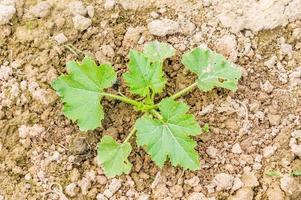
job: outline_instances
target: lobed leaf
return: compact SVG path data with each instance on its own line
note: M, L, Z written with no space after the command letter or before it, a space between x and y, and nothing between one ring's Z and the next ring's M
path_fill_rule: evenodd
M154 93L158 93L162 91L164 87L166 82L166 78L164 76L162 69L162 65L158 62L152 62L142 53L132 50L129 54L130 61L128 65L129 71L124 74L123 76L130 89L132 93L145 97L150 94L150 88Z
M101 165L103 166L106 176L110 178L121 174L124 173L128 174L130 172L132 165L129 161L128 158L132 149L131 145L127 142L122 144L117 143L111 136L104 136L101 141L98 145L97 153L97 157Z
M186 169L197 170L200 166L198 153L195 150L196 142L189 137L200 134L201 129L192 115L186 113L189 108L186 104L174 101L168 97L160 102L159 109L163 117L163 120L154 119L148 116L144 116L136 121L137 137L137 144L140 146L144 146L147 152L155 163L160 167L164 166L165 161L169 158L173 166L179 165Z
M201 48L196 48L189 52L184 54L182 60L182 64L190 70L198 75L198 86L201 90L206 92L211 90L215 87L220 87L228 89L232 91L237 91L237 83L241 76L240 70L233 64L229 62L226 58L219 54L213 52L209 50L199 49Z
M57 92L59 96L61 96L64 103L63 111L66 116L73 121L76 121L82 131L91 130L96 128L101 125L101 121L104 117L103 109L100 103L101 97L101 92L106 88L110 87L116 80L116 74L111 66L107 64L103 64L99 66L89 57L85 57L81 63L73 61L67 62L67 67L68 75L62 75L55 80L52 84L52 86Z
M163 43L157 42L159 41L155 41L149 43L144 46L144 52L143 50L144 55L154 62L162 62L167 58L174 56L175 52L175 49L169 44Z

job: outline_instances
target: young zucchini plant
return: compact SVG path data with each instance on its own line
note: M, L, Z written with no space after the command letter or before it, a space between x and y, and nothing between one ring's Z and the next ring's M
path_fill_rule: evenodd
M197 81L189 86L170 96L163 99L158 103L154 103L155 96L163 91L167 80L162 69L164 60L174 55L176 51L171 45L154 41L145 45L143 52L139 52L135 50L130 50L129 57L128 70L123 77L131 93L140 97L141 101L138 101L125 96L105 92L105 89L112 86L116 80L116 73L110 64L102 64L98 66L90 57L85 57L82 62L71 61L67 63L67 67L68 75L62 75L55 80L52 85L64 103L63 112L68 118L77 123L82 131L92 130L100 126L104 115L101 100L105 98L115 99L131 105L137 110L141 112L141 116L137 120L134 126L128 135L122 143L118 143L115 139L107 135L103 136L97 148L98 160L102 166L106 175L112 177L130 172L132 165L128 159L132 149L129 139L136 133L136 141L138 145L144 148L156 165L162 168L164 164L168 159L173 166L180 166L185 169L194 170L199 169L200 165L199 157L198 153L195 149L197 143L191 137L201 134L202 129L192 114L187 114L189 106L182 102L176 101L176 99L196 88L206 92L211 90L216 87L225 88L236 92L238 80L242 77L239 69L228 61L221 55L208 50L197 48L183 55L182 60L183 65L189 70L197 75Z

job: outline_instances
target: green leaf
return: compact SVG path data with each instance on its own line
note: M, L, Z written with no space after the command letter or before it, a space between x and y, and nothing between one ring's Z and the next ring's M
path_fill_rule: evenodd
M146 152L151 155L152 160L161 168L164 164L168 157L174 166L180 165L185 169L197 170L200 167L199 158L197 151L195 151L196 142L189 137L191 136L195 136L201 133L201 128L191 114L186 114L189 108L186 104L167 98L161 101L159 105L159 109L163 117L163 120L153 119L148 116L143 116L142 118L138 119L135 125L137 130L137 143L140 147L145 145Z
M103 109L100 103L101 97L101 92L106 88L110 87L116 80L116 74L111 66L107 64L103 64L98 67L93 60L89 57L85 57L81 63L73 61L67 62L67 71L70 73L67 75L62 75L55 80L52 84L52 86L57 92L61 97L64 104L63 113L70 119L77 122L81 130L83 131L95 129L101 125L101 121L104 117Z
M165 78L162 70L162 66L160 63L156 62L150 62L150 61L145 55L134 50L133 50L129 52L130 63L129 61L128 67L129 71L124 74L123 76L126 82L130 88L130 91L135 94L137 94L143 97L150 95L150 89L155 93L163 92L162 91L166 82L166 78Z
M229 62L226 58L219 54L213 52L209 50L199 49L201 48L196 48L189 52L183 55L182 62L187 68L198 75L198 86L201 90L206 92L211 90L215 87L220 87L228 89L232 91L237 91L237 83L241 76L241 71L233 64Z
M170 45L165 43L161 43L157 41L153 41L155 42L151 42L145 45L144 50L143 52L145 56L147 56L150 60L156 62L154 61L162 62L167 58L172 57L175 53L175 49Z
M131 152L132 148L130 144L128 142L120 144L115 141L111 136L104 136L101 141L98 145L97 153L97 157L101 165L103 166L105 174L108 178L120 175L124 173L128 174L130 172L132 165L129 161L128 158Z

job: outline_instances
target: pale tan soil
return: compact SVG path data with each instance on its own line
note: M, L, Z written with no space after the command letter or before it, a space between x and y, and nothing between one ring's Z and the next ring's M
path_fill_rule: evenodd
M273 195L280 199L301 199L301 177L291 177L289 185L291 189L285 189L284 178L295 170L301 170L301 158L293 154L289 144L292 131L300 130L301 100L301 76L292 79L291 74L301 67L301 37L295 37L296 29L301 29L301 16L273 29L249 30L244 29L234 33L220 23L216 16L220 14L220 5L215 1L138 1L120 1L110 10L105 10L103 1L83 0L84 4L94 6L95 12L91 26L81 33L74 28L71 15L66 7L70 1L52 1L51 13L44 18L26 19L26 12L39 1L33 0L21 0L16 3L17 12L9 24L1 26L0 39L0 67L6 66L12 70L6 78L0 78L0 200L27 199L60 199L53 193L46 193L53 182L61 185L68 199L96 199L97 194L102 194L113 181L106 179L101 169L96 163L96 146L102 135L108 134L121 141L125 138L139 114L129 106L114 100L103 100L106 116L102 123L103 127L87 133L80 132L76 125L64 117L61 111L62 104L49 84L59 75L66 72L64 63L71 59L82 59L84 55L91 55L99 62L111 62L118 73L118 81L109 92L121 92L130 96L120 75L126 71L127 55L131 48L141 49L146 42L156 39L171 43L177 50L177 55L166 62L165 72L168 79L168 87L158 99L173 93L192 83L195 77L186 71L180 63L181 54L196 46L206 46L227 56L242 68L243 74L236 94L219 88L205 94L196 90L180 99L192 106L190 112L194 114L201 125L208 123L211 131L195 138L199 144L197 148L202 161L202 168L196 172L186 171L173 167L167 163L163 169L156 167L147 154L132 141L133 151L130 157L133 167L130 174L117 177L122 183L111 199L142 199L145 194L150 199L193 199L192 196L202 194L211 199L243 199L236 195L248 188L247 199L275 199ZM151 12L157 12L159 18L166 18L181 22L180 29L173 34L162 37L153 36L148 30L147 25L152 19ZM226 173L242 181L244 185L237 188L220 189L214 185L214 178L221 173ZM80 51L77 56L64 45L58 45L52 37L62 32L68 39L67 44L71 44ZM237 43L235 47L229 50L223 42L218 40L225 35L232 35ZM20 138L20 128L23 124L27 127L38 126L27 130L37 136ZM72 183L76 184L75 194L72 198L66 191L66 186ZM285 55L280 44L291 44L291 55ZM273 56L276 56L276 65L269 67L263 64ZM266 147L277 148L271 155L258 159L265 154ZM265 174L271 169L280 173L280 177L270 177ZM233 144L239 144L242 153L233 153L232 148ZM212 104L213 110L203 115L200 111ZM189 21L195 25L194 29L183 28ZM271 90L263 86L267 81L273 86ZM251 184L248 176L250 172L255 178ZM279 77L279 73L287 77L287 83ZM129 34L130 27L136 28ZM13 88L18 88L17 95ZM60 26L60 20L65 22ZM235 6L236 1L230 2ZM107 51L108 47L114 51Z

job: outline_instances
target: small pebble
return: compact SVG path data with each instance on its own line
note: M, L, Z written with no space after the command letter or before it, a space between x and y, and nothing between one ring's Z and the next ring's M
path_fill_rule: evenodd
M83 195L85 195L89 192L88 191L91 187L91 180L85 177L81 179L78 183L78 185L81 189Z
M243 177L242 175L241 179L244 185L244 187L252 187L250 188L258 186L259 184L258 180L255 174L253 173L245 173L247 174L243 174Z
M237 154L241 154L242 152L242 150L239 144L237 143L233 145L231 151L233 153Z
M89 17L92 18L94 17L95 11L93 6L88 6L86 7L87 11Z
M16 12L16 10L14 6L8 5L1 5L0 3L0 25L3 25L9 23L9 22L12 18Z
M233 185L234 181L234 177L231 175L225 173L222 173L218 174L214 177L213 182L215 185L221 189L231 189Z
M275 152L277 148L276 146L268 146L264 148L263 151L263 157L267 158L272 156Z
M30 13L36 17L38 18L42 18L46 17L50 14L51 6L48 2L44 1L41 2L37 4L33 7L30 9Z
M109 10L113 9L116 3L116 0L106 0L104 5L105 9Z
M57 35L52 38L59 44L62 44L68 41L67 37L62 33L61 33Z
M77 184L76 183L72 183L68 185L67 185L65 189L66 194L71 197L75 197L77 195L77 191L76 190Z
M91 19L84 17L80 15L76 15L72 18L75 29L80 30L78 31L83 31L87 29L91 26L92 22Z
M192 187L195 187L199 184L200 180L198 176L195 176L190 179L184 181L184 183Z
M179 23L175 21L168 19L161 19L159 20L155 20L151 21L148 25L148 29L151 34L156 36L160 36L162 37L171 34L177 33L179 30Z
M83 3L84 2L78 1L74 1L68 4L69 11L74 15L74 16L79 15L83 16L87 14L87 10Z
M227 199L230 200L253 200L254 192L251 188L245 187L246 188L242 188L238 190L235 194L235 195L232 196Z
M98 195L97 193L96 200L106 200L109 198L106 198L103 194L99 193Z
M271 93L272 92L274 88L272 84L267 80L268 81L264 81L266 82L262 84L261 82L260 87L264 92Z
M212 158L216 158L219 153L219 150L212 146L210 146L206 149L206 153Z

